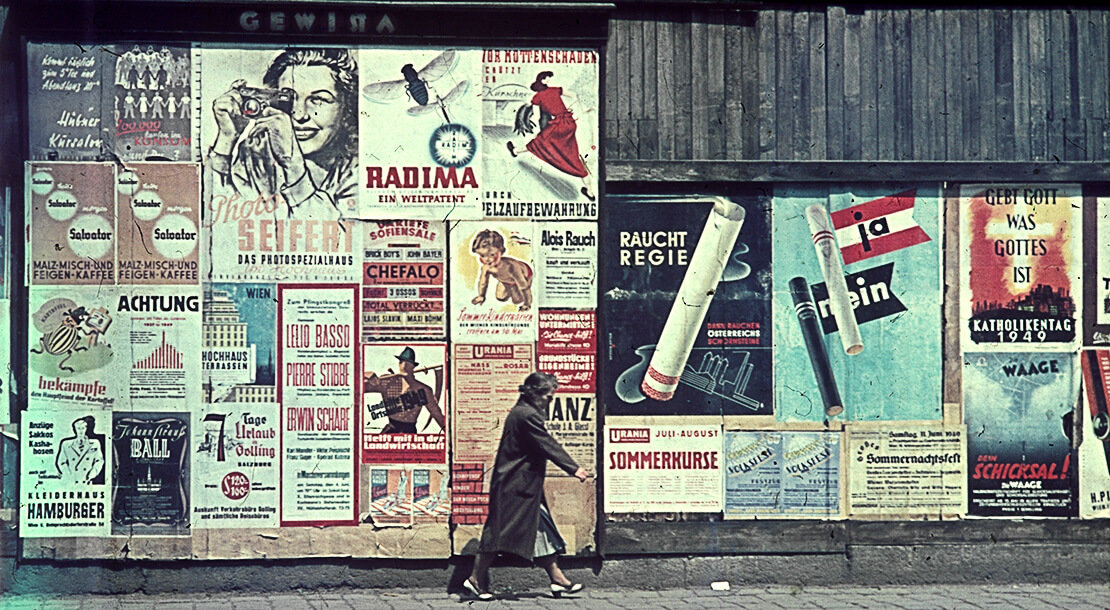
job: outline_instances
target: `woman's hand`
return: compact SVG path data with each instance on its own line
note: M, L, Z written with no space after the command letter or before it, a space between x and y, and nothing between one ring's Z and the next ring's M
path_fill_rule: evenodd
M236 121L242 118L241 106L242 100L237 88L246 82L242 80L237 80L232 83L232 88L218 97L213 101L213 115L217 125L218 133L212 147L214 153L230 157L234 143L238 136L238 130L236 126Z
M268 146L268 152L285 173L285 185L295 184L302 178L307 170L301 148L294 135L292 119L289 114L268 106L253 124L246 140L250 142Z
M577 471L573 475L578 478L582 482L586 482L590 476L588 472L583 468L579 467Z

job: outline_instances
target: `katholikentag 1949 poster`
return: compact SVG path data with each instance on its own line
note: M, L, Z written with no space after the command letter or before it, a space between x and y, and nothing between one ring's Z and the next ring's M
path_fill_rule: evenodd
M1078 345L1077 323L1081 318L1081 222L1082 200L1080 186L1071 184L963 185L960 192L962 254L960 258L962 341L964 352L991 349L1013 350L1022 346L1053 346L1064 349Z
M282 406L281 525L352 524L356 522L357 476L357 442L359 374L358 325L358 285L284 285L278 284L278 401Z
M445 369L447 347L445 343L404 342L363 344L363 402L362 463L385 464L447 464L446 420Z
M106 410L56 409L41 409L24 413L21 422L20 522L19 535L25 538L75 536L108 536L110 522L112 454L110 445L112 414Z
M446 235L446 223L423 220L401 220L397 221L364 221L359 224L363 234L362 283L362 338L364 342L378 340L446 337Z
M192 495L193 499L192 522L194 528L278 528L279 478L279 449L280 411L276 403L223 403L203 406L193 412L191 451L193 455Z
M205 73L201 86L201 126L206 207L205 224L209 237L212 281L355 281L359 274L355 259L358 251L355 224L341 219L354 216L358 205L357 167L358 81L357 53L344 48L301 48L282 50L196 48L193 61Z

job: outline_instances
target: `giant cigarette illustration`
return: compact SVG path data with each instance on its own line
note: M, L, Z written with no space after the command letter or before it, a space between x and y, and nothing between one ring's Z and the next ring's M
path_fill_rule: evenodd
M824 335L820 326L817 312L810 289L804 277L795 277L789 281L789 288L795 307L797 316L827 416L834 416L843 412L843 407L823 339Z
M820 267L827 289L830 308L836 322L842 345L847 354L852 355L859 353L864 349L859 329L849 297L849 293L844 274L842 260L829 215L823 205L815 204L806 208L805 215L813 240Z
M713 206L690 261L686 273L660 336L641 386L642 393L653 399L664 401L672 398L715 291L735 244L745 217L745 211L743 207L723 197L715 197Z

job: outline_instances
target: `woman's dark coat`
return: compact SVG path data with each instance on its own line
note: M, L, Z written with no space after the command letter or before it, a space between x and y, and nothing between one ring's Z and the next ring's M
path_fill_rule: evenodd
M506 418L491 480L488 517L484 526L479 547L480 552L507 552L532 560L539 519L540 504L544 502L543 489L547 459L569 474L575 473L579 466L547 431L544 425L546 413L529 402L525 396L521 396Z

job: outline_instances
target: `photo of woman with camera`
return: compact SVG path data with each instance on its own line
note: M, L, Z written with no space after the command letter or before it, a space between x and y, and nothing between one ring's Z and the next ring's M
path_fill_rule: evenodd
M278 209L285 209L290 218L337 219L354 210L357 202L357 186L353 169L357 154L357 66L353 52L343 49L312 49L287 49L272 60L262 79L262 87L253 87L243 80L233 81L229 90L215 99L212 105L217 134L208 154L207 163L222 186L230 187L244 199L277 198Z

